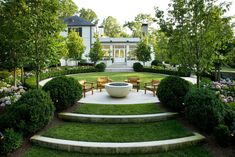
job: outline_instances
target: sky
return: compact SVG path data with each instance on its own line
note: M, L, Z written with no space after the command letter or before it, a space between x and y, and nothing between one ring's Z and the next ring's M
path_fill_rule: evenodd
M80 9L83 8L89 8L95 11L98 16L99 20L100 19L99 23L101 23L105 17L106 18L108 16L112 16L116 18L121 24L123 24L127 21L132 21L137 14L141 13L145 13L150 14L154 16L154 8L155 6L160 8L161 10L166 11L167 11L168 5L170 1L171 0L74 0L74 1ZM228 2L232 2L232 5L229 12L225 15L230 16L235 15L235 0L224 0Z

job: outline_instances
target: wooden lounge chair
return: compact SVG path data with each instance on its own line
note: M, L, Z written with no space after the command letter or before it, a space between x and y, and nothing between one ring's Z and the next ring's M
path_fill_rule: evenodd
M80 80L79 82L82 86L83 93L84 97L86 96L86 92L87 92L91 91L93 96L94 91L93 93L94 87L92 82L88 82L85 80Z
M151 82L145 83L145 87L144 85L145 91L145 95L146 93L147 89L148 90L153 92L153 96L156 96L157 88L160 82L159 80L152 80Z
M140 81L139 77L128 77L127 81L126 79L125 82L130 83L133 85L133 88L136 88L138 93L139 89L140 89Z
M100 92L101 92L104 87L105 89L105 84L113 81L111 80L107 77L105 76L101 76L103 77L98 77L97 80L97 91L99 88Z

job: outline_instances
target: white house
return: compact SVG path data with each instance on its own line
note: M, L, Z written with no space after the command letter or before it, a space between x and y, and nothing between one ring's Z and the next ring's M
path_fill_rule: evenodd
M105 55L103 59L103 63L104 62L109 66L113 64L125 64L128 66L132 67L133 63L136 62L136 58L134 54L134 50L136 49L137 45L140 40L140 38L107 38L102 36L103 34L103 30L96 31L96 26L90 22L83 19L77 16L74 16L63 19L65 23L66 23L68 27L66 28L65 32L62 32L61 35L66 37L71 30L72 29L79 33L79 35L83 38L85 47L86 47L85 51L82 57L82 59L89 61L88 55L92 46L93 43L95 42L94 35L95 32L99 34L101 43L104 51L105 51ZM75 61L71 61L67 63L69 64L67 65L75 65L76 63ZM61 59L61 64L62 66L66 65L65 60ZM145 31L147 30L145 27Z

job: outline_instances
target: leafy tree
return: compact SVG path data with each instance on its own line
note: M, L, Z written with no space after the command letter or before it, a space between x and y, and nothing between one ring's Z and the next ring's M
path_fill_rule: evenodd
M164 17L164 13L156 8L156 16L160 25L161 29L169 38L169 47L170 53L182 66L189 67L194 70L197 76L197 86L200 87L200 80L202 73L211 68L213 64L213 59L216 54L216 50L228 39L226 35L220 32L225 28L226 24L229 20L224 20L222 17L226 11L229 6L226 2L220 5L215 5L215 0L190 0L186 1L180 0L172 0L172 3L168 13L169 17L165 19Z
M82 57L83 52L84 54L85 47L83 43L83 41L82 37L80 37L78 33L74 31L71 31L68 36L67 43L68 53L68 57L71 58L72 58L76 60L80 60Z
M104 32L106 36L111 37L120 37L121 31L122 33L122 28L121 26L115 18L111 16L109 16L105 19L104 20L102 25L104 26Z
M25 40L22 40L23 37L24 39L27 35L26 29L25 31L24 28L23 24L25 20L24 14L27 10L25 6L26 6L24 1L13 1L8 0L0 2L0 34L0 63L1 67L9 69L14 69L14 86L16 86L17 78L16 73L16 69L23 66L23 62L25 54L24 55L25 45Z
M136 51L136 55L138 60L143 62L144 66L145 64L145 62L151 60L151 49L149 45L148 44L148 39L146 35L144 35L141 41L138 43Z
M142 32L141 28L143 23L153 24L152 23L154 22L154 18L150 16L152 15L148 14L145 14L141 13L139 14L135 17L134 21L128 21L124 26L124 27L128 27L132 32L132 36L135 37L140 37L142 36Z
M36 77L37 87L39 87L38 81L39 83L40 77L39 79L41 69L50 65L52 60L57 56L59 55L58 50L59 46L58 46L61 41L60 34L60 33L64 28L65 27L62 23L62 22L59 18L60 13L61 15L60 4L58 0L49 0L51 1L45 0L28 0L27 3L29 9L28 10L28 14L26 15L28 24L26 28L30 35L27 42L29 48L27 52L29 52L28 55L30 55L30 62L35 66L36 70Z
M97 25L99 20L96 13L91 9L87 9L83 8L80 10L79 11L79 16L84 19L91 22L92 23L96 25Z
M78 8L76 4L75 4L73 0L59 0L60 6L59 4L60 8L60 12L59 16L62 17L68 17L74 15L76 13L78 13Z
M104 51L102 51L102 47L98 37L96 35L96 42L94 43L92 48L89 54L90 60L96 64L96 62L102 59L104 55Z

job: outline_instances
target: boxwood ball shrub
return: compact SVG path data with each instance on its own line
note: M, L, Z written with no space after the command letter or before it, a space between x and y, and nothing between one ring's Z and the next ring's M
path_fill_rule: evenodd
M143 65L141 63L137 62L133 64L133 68L135 72L141 72L143 69Z
M0 139L0 155L6 155L11 152L15 150L21 146L23 141L23 139L22 134L16 132L15 133L13 129L7 129L4 131L4 135L3 139Z
M157 66L161 64L161 62L157 60L154 60L151 62L151 66Z
M102 62L98 64L95 66L97 72L104 72L106 67L106 64Z
M229 145L230 133L229 128L225 125L222 124L218 125L216 128L215 126L214 132L214 136L217 142L220 146L225 147Z
M210 132L223 121L224 115L224 105L218 96L212 91L211 90L202 88L200 89L192 88L187 94L185 98L186 113L186 117L190 122L194 124L199 128L208 132Z
M82 98L82 87L75 79L70 77L63 76L61 77L57 77L46 83L42 89L48 92L49 92L50 95L52 100L53 101L57 111L60 111L66 109L71 106L73 105Z
M184 103L183 105L185 95L186 95L189 90L191 86L191 84L187 81L179 77L175 76L171 76L164 78L160 83L157 90L157 95L162 104L178 112L184 110Z
M29 134L34 133L39 130L40 130L50 122L53 117L55 109L55 108L49 94L42 90L39 90L36 89L25 92L19 100L14 104L6 108L6 112L3 116L4 122L5 120L5 125L3 126L10 128L14 128L14 130L24 133L24 135L28 135Z

